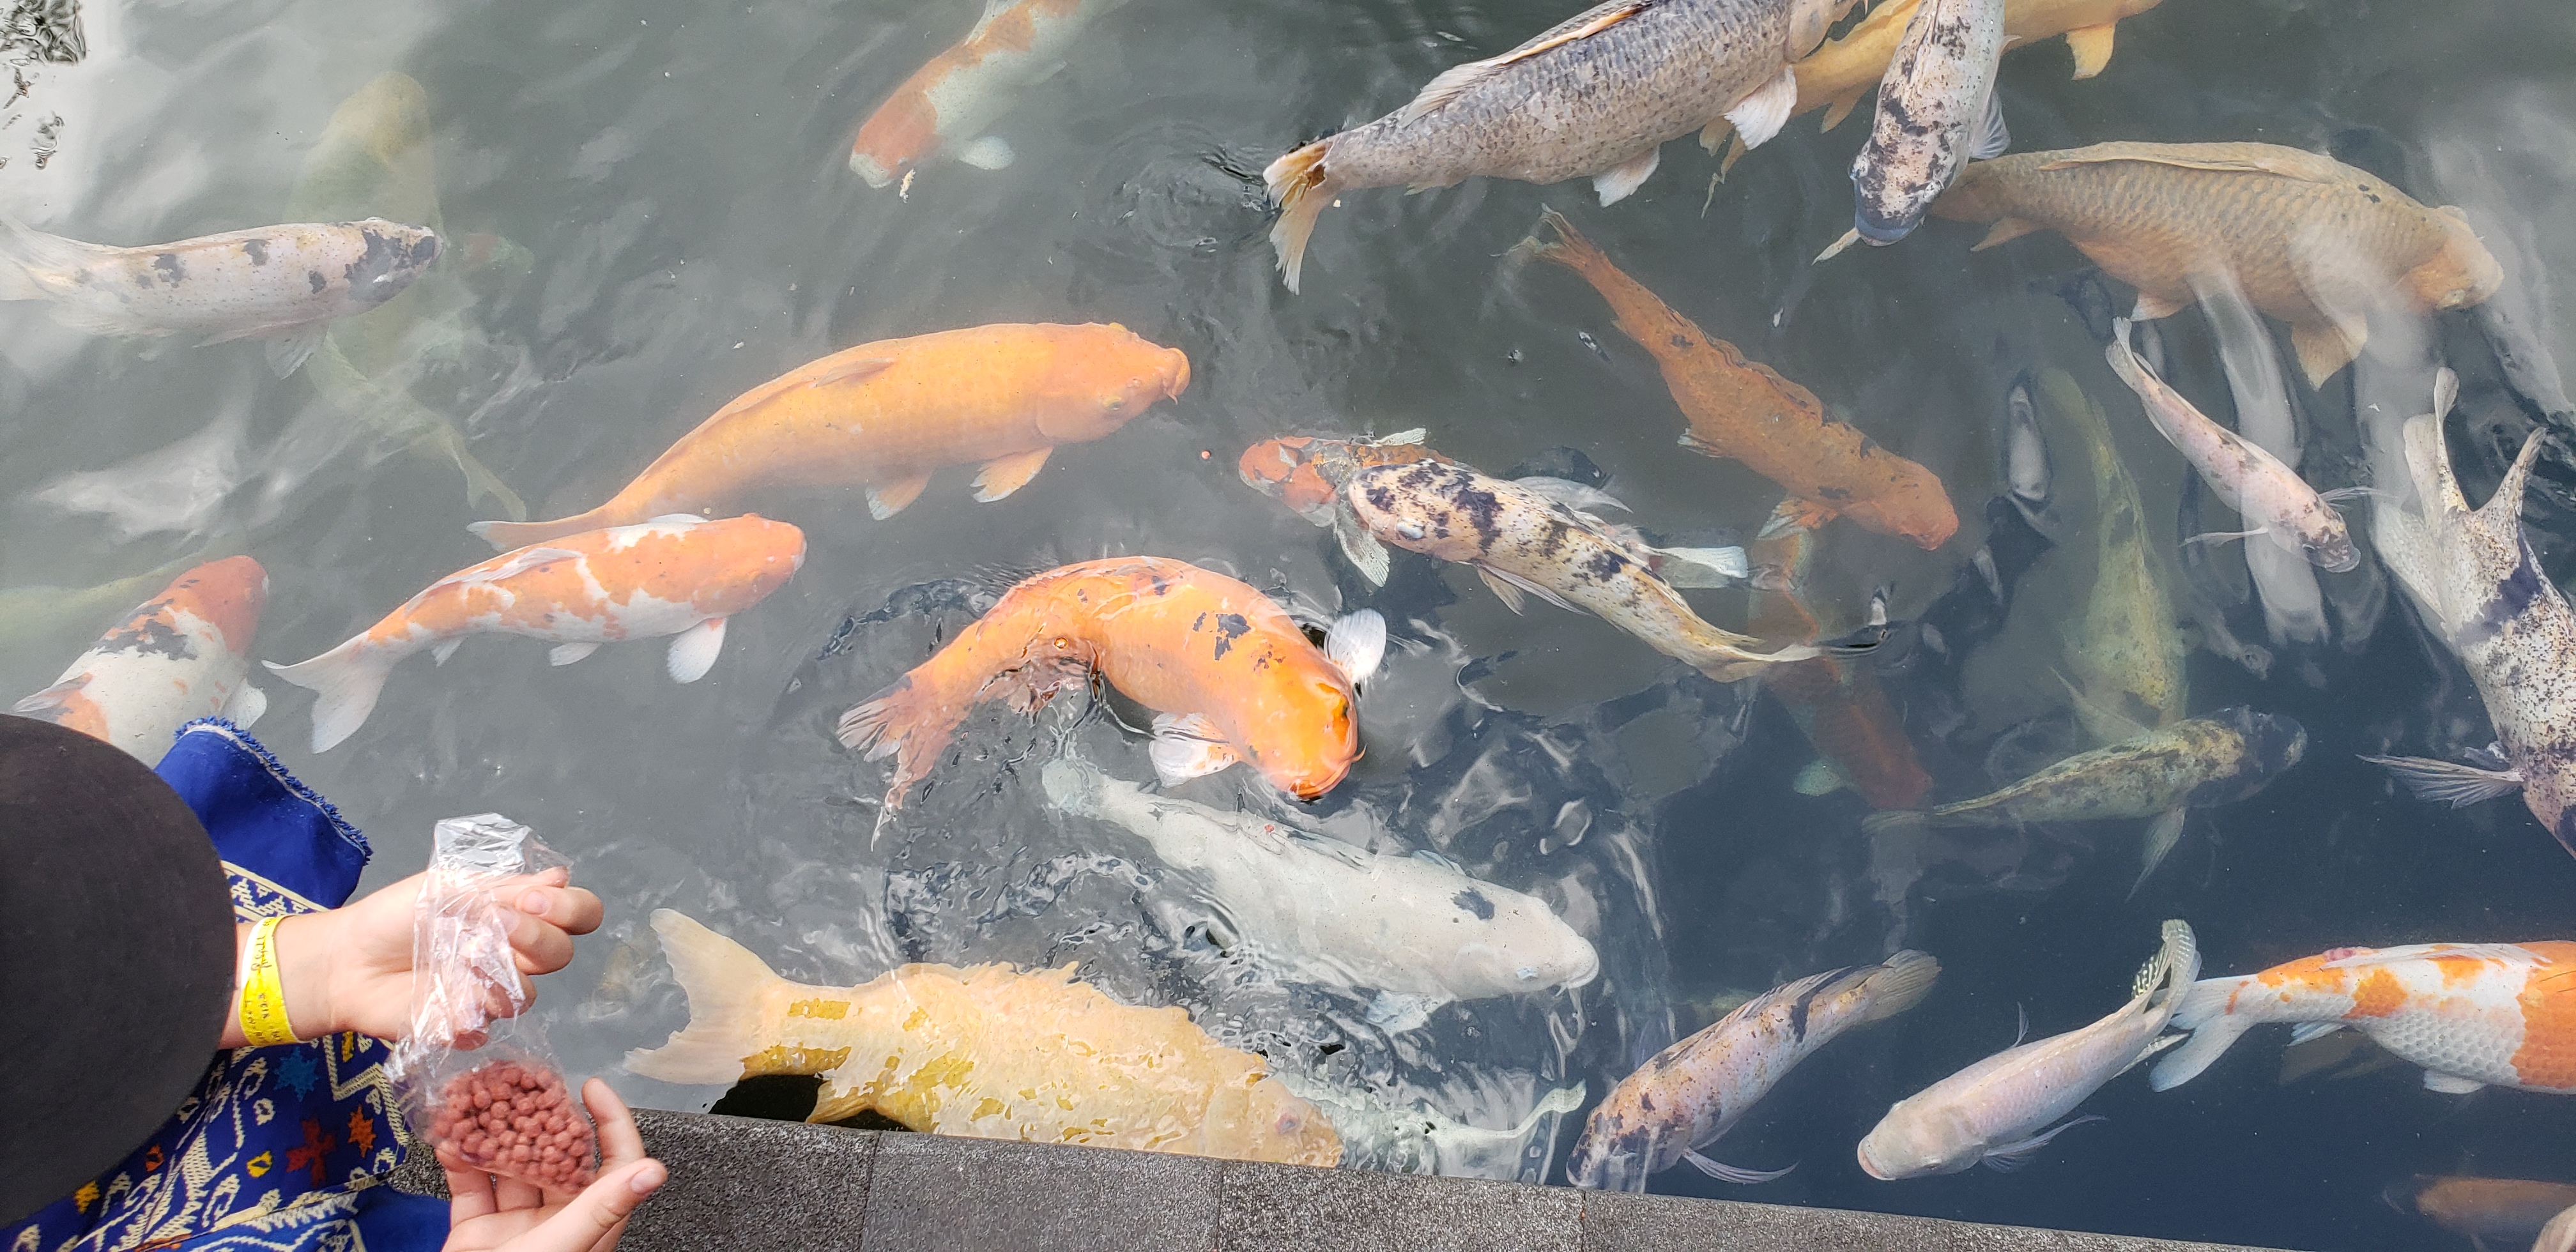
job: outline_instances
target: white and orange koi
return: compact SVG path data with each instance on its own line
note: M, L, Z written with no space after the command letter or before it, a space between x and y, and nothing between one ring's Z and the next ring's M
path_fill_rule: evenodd
M245 681L253 639L265 601L268 577L259 562L244 554L190 568L75 661L53 685L18 702L10 712L75 729L120 748L148 764L158 763L184 723L220 714L247 728L266 709L265 694Z
M2396 1056L2425 1068L2424 1085L2435 1092L2459 1094L2487 1086L2576 1095L2576 941L2515 944L2434 943L2382 949L2340 948L2248 975L2198 981L2186 995L2172 1022L2193 1036L2159 1063L2150 1077L2155 1090L2167 1090L2193 1079L2253 1025L2292 1024L2295 1043L2349 1026Z
M558 667L580 661L606 642L673 635L666 670L676 683L694 682L711 668L722 646L728 619L782 586L803 563L806 543L798 527L749 515L718 521L678 513L640 524L591 531L508 552L440 579L372 626L328 652L295 665L268 664L281 678L319 693L314 710L313 750L328 751L359 729L371 712L394 665L425 649L442 665L469 634L510 634L553 641L550 662Z
M964 39L930 60L906 80L862 123L848 165L872 187L882 188L902 180L908 193L912 174L943 151L973 167L997 171L1012 163L1016 154L1003 139L982 133L1011 107L1019 91L1060 69L1066 52L1092 20L1123 5L1127 0L987 0L981 17Z

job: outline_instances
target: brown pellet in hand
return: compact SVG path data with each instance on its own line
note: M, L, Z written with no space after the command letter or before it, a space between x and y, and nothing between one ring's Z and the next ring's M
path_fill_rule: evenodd
M495 1174L517 1177L549 1190L572 1191L586 1186L595 1178L596 1144L594 1127L573 1101L561 1076L550 1071L534 1069L513 1060L497 1060L450 1078L440 1091L427 1131L431 1144L445 1147L466 1166Z

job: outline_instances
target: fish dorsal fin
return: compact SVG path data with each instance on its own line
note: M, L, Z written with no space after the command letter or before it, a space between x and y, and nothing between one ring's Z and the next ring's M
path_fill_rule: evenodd
M2421 944L2369 950L2322 963L2318 968L2326 970L2344 970L2385 966L2438 958L2469 959L2520 964L2533 963L2536 954L2515 944Z
M805 384L810 387L821 387L864 380L892 366L896 362L891 357L869 357L838 364L807 379Z
M1501 56L1460 64L1434 77L1398 115L1398 125L1407 125L1446 106L1478 83L1509 66L1570 43L1596 35L1647 10L1650 0L1623 0L1582 14Z
M427 590L463 584L498 582L556 562L583 559L584 554L560 547L534 546L498 558L493 562L456 572L434 582Z
M2046 171L2100 163L2135 162L2217 172L2262 173L2303 181L2325 183L2346 181L2352 173L2347 167L2320 155L2272 145L2233 143L2189 145L2169 145L2115 141L2066 152L2040 165Z
M2520 518L2529 475L2547 437L2546 428L2535 428L2527 438L2514 461L2489 499L2475 511L2472 523L2498 543L2518 543L2520 538Z
M966 38L965 42L972 43L982 39L994 22L1010 10L1020 0L987 0L976 23Z

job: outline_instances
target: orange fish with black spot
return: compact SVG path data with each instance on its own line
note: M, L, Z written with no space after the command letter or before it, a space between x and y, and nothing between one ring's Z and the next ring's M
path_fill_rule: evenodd
M877 189L909 178L926 163L943 154L985 171L1006 168L1016 157L1006 140L982 132L1011 108L1021 90L1062 68L1065 54L1092 20L1123 5L1127 0L988 0L978 21L963 40L931 59L897 88L862 125L853 146L849 168Z
M974 706L996 699L1032 716L1061 691L1085 687L1093 674L1156 713L1150 759L1167 784L1247 763L1282 790L1304 801L1319 798L1344 778L1360 753L1353 714L1356 683L1376 668L1386 643L1383 619L1362 609L1334 623L1320 651L1281 607L1248 584L1185 562L1159 557L1118 557L1064 566L1023 580L929 659L844 715L837 726L841 744L875 759L896 757L886 807L896 809Z
M2434 943L2382 949L2340 948L2245 976L2202 980L2194 985L2171 1023L2194 1033L2153 1070L2151 1084L2160 1092L2193 1079L2253 1025L2292 1024L2294 1043L2349 1027L2404 1060L2424 1067L2424 1086L2439 1093L2462 1094L2486 1086L2576 1095L2576 942L2545 941L2517 944Z
M864 486L870 513L882 521L920 496L935 469L981 462L975 499L989 503L1015 493L1038 473L1056 446L1105 438L1161 399L1181 395L1191 376L1185 353L1152 344L1119 325L996 324L860 345L809 363L737 397L666 451L605 505L554 522L477 522L472 531L504 549L677 513L724 511L755 490Z
M221 715L246 728L267 706L264 694L246 681L253 639L265 603L267 573L255 559L242 554L190 568L73 662L54 684L17 702L9 712L68 727L114 745L148 764L156 764L172 745L176 732L191 719Z
M1653 355L1688 424L1681 446L1711 456L1739 461L1789 491L1780 513L1811 530L1840 515L1872 530L1908 540L1927 550L1937 549L1957 531L1958 520L1941 481L1927 468L1879 445L1853 426L1833 420L1814 394L1763 364L1747 361L1735 346L1713 338L1623 271L1561 216L1550 210L1540 220L1559 237L1553 243L1527 239L1513 251L1572 268L1600 292L1616 315L1618 328Z

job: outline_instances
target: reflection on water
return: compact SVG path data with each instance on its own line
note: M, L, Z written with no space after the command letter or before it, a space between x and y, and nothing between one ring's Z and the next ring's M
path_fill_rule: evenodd
M321 653L440 578L491 557L468 523L581 514L746 389L851 346L992 322L1115 323L1189 358L1189 386L1098 439L1062 441L1008 498L979 504L961 468L882 521L861 484L728 500L803 529L803 570L729 623L705 679L675 686L661 646L612 644L564 669L528 639L470 639L449 665L406 665L345 747L305 751L312 701L268 675L265 738L374 837L379 880L421 862L435 818L498 808L545 832L612 903L609 928L546 993L566 1058L648 1103L704 1108L720 1088L661 1086L618 1068L687 1020L647 914L668 906L738 940L792 981L847 988L909 961L1063 966L1123 1004L1182 1006L1219 1045L1255 1052L1338 1121L1350 1162L1559 1181L1584 1109L1673 1041L1781 982L1915 948L1940 958L1940 983L1918 1009L1833 1044L1727 1132L1720 1160L1793 1173L1756 1189L1666 1170L1656 1190L2297 1247L2425 1247L2417 1174L2576 1180L2565 1102L2506 1089L2444 1096L2349 1031L2288 1050L2267 1030L2176 1091L2116 1079L2027 1170L1881 1184L1852 1151L1892 1102L2012 1042L2018 1005L2037 1038L2115 1010L2165 917L2191 921L2207 975L2248 973L2341 946L2567 938L2572 863L2514 798L2451 811L2403 795L2358 753L2470 761L2495 735L2471 678L2380 568L2370 517L2410 493L2400 423L2427 410L2435 362L2460 378L2448 443L2468 500L2484 501L2534 422L2576 433L2556 362L2576 352L2559 294L2576 206L2576 20L2549 0L2430 10L2286 0L2170 0L2120 22L2108 67L2080 82L2056 40L2007 53L1998 89L2020 153L2114 141L2274 143L2325 154L2466 218L2504 273L2477 309L2373 324L2366 352L2320 389L2253 291L2140 326L2138 352L2175 389L2324 488L2359 485L2360 567L2329 573L2265 544L2184 542L2236 526L2105 366L2101 345L2132 296L2056 233L1970 254L1986 227L1935 218L1900 245L1808 263L1852 218L1848 166L1864 135L1825 97L1731 167L1681 140L1628 199L1602 210L1584 183L1351 192L1316 234L1299 296L1280 287L1260 171L1278 154L1393 110L1442 69L1511 48L1568 7L1413 0L1089 4L1054 74L1012 69L987 116L868 181L850 167L861 118L975 23L955 0L833 9L640 3L195 6L19 0L0 11L0 212L77 240L137 246L278 222L384 216L437 229L439 265L383 308L342 322L284 379L254 345L93 338L28 303L0 303L0 692L36 692L180 568L249 550L270 576L254 656L286 662ZM886 774L834 741L839 716L930 656L1023 576L1070 562L1139 553L1191 561L1253 586L1313 625L1374 607L1392 638L1357 707L1363 757L1319 803L1293 804L1241 767L1171 786L1174 795L1536 897L1597 953L1598 975L1551 991L1393 1005L1352 977L1280 977L1207 890L1132 831L1051 806L1040 771L1060 755L1142 782L1155 708L1114 690L1068 691L1034 722L994 702L973 710L900 813L883 811ZM1874 653L1773 684L1714 682L1601 621L1534 602L1518 615L1471 573L1394 546L1380 586L1351 565L1337 536L1239 481L1243 450L1285 433L1382 436L1419 427L1447 458L1606 489L1666 548L1748 547L1751 583L1688 593L1718 627L1836 636L1883 610L1902 628ZM1551 204L1655 299L1945 486L1959 525L1946 541L1820 517L1765 535L1782 482L1675 446L1697 424L1652 356L1573 272L1504 260ZM2239 705L2305 726L2305 758L2250 797L2178 806L2186 819L2051 820L1872 839L1864 814L1979 797L2079 750ZM2569 573L2576 457L2548 446L2523 518L2543 570ZM2132 897L2151 836L2172 846Z

